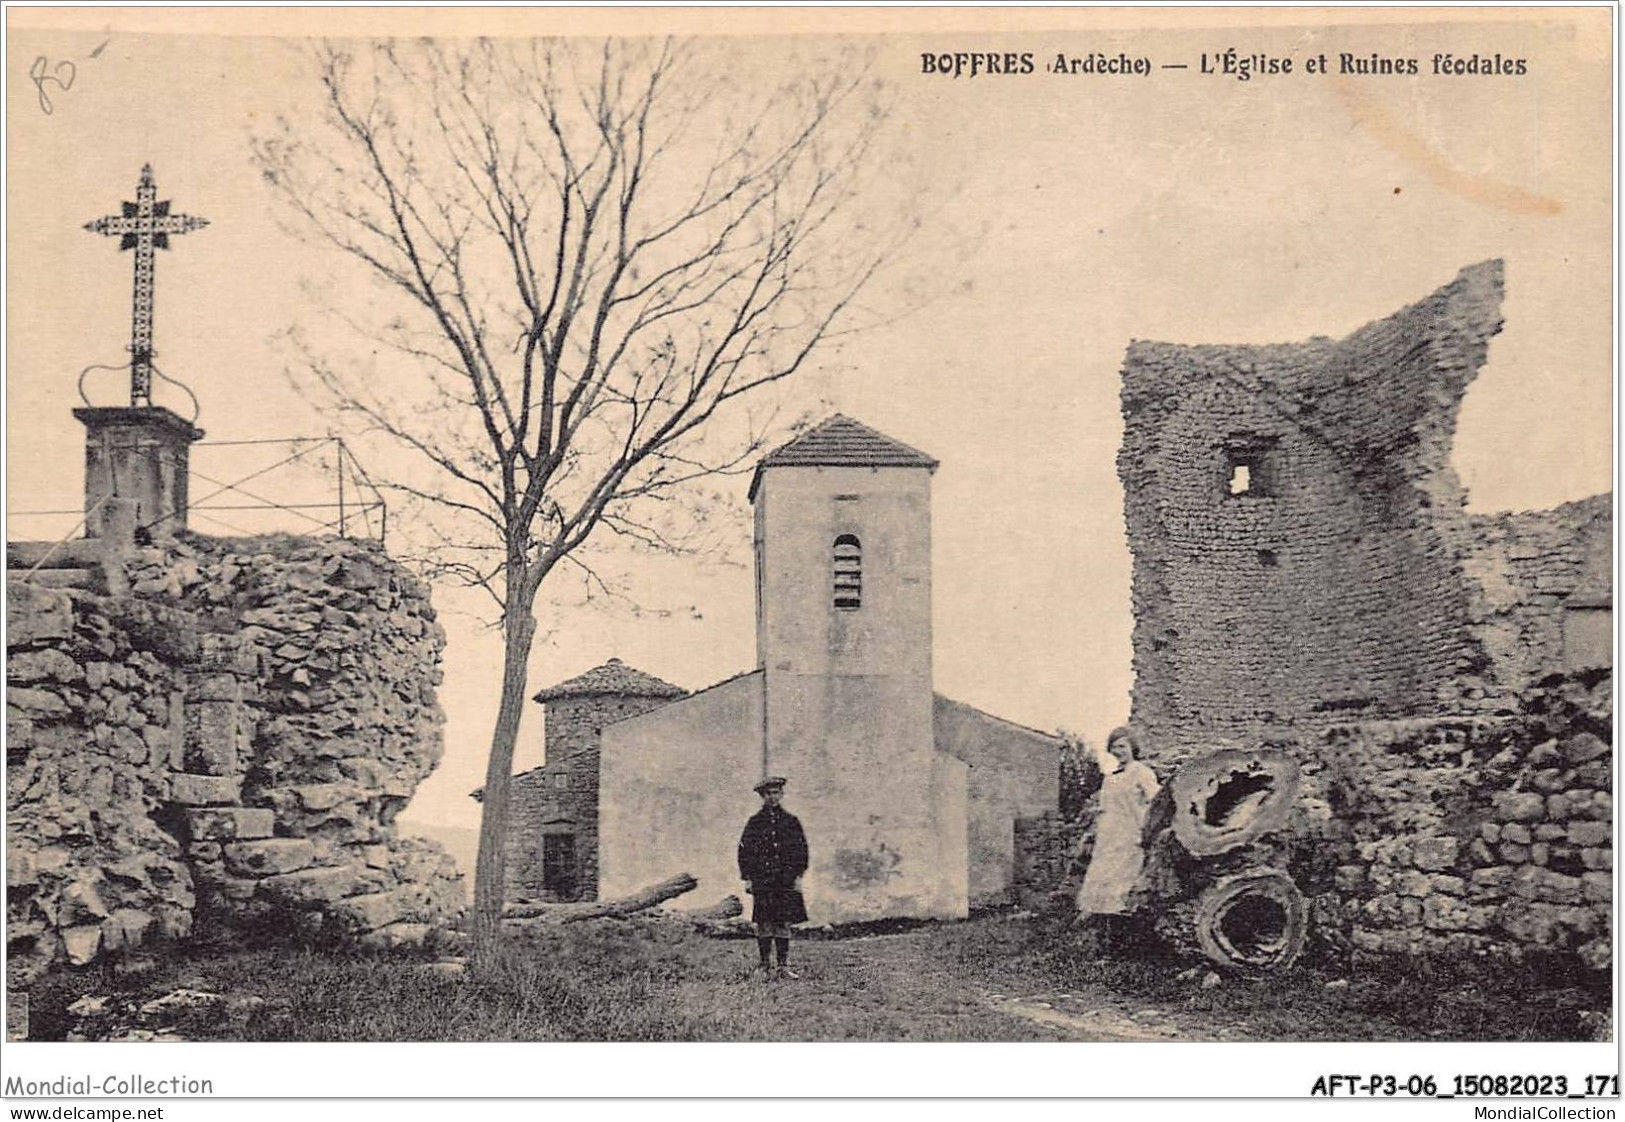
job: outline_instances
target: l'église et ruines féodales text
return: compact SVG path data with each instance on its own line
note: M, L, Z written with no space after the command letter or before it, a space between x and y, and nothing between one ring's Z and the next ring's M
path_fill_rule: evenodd
M1158 59L1121 50L1054 53L979 51L920 52L920 74L952 78L1002 77L1041 74L1068 76L1146 76L1156 71L1180 71L1225 77L1244 82L1259 78L1305 75L1371 76L1520 77L1529 73L1529 59L1501 54L1435 52L1424 56L1388 55L1376 52L1322 52L1298 57L1230 48L1217 52L1199 52L1194 59Z

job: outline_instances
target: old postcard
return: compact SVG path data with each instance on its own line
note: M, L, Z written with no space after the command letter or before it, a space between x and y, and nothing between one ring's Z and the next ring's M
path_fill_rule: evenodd
M6 960L7 1100L146 1100L201 1111L253 1096L881 1095L1616 1098L1613 751L1613 12L1609 9L1140 9L8 10ZM966 1063L899 1043L1060 1043ZM297 1081L256 1059L272 1041L323 1045ZM838 1075L792 1044L863 1043Z

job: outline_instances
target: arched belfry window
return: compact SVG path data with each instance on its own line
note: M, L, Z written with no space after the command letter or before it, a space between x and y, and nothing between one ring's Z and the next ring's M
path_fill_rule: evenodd
M853 611L861 608L862 563L861 558L862 544L856 536L844 533L835 539L833 547L833 606L839 610Z

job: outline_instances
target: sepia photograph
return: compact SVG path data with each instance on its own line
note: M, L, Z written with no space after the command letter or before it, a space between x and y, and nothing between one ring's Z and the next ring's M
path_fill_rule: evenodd
M1592 8L596 9L7 9L5 955L8 1100L489 1095L1099 1095L1618 1099L1614 749L1614 9ZM620 1045L876 1045L845 1075L793 1060L778 1083L741 1052L657 1049L624 1088L585 1073L642 1064ZM897 1044L1037 1044L999 1069L931 1050L876 1075ZM254 1057L286 1043L332 1046L299 1087ZM452 1044L483 1087L369 1044ZM598 1045L539 1079L514 1045ZM1359 1065L1282 1048L1340 1041Z

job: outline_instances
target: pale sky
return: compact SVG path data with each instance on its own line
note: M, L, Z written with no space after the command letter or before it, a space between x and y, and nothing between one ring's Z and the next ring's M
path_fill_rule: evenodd
M1506 259L1506 326L1463 406L1454 459L1476 510L1540 508L1607 489L1611 472L1611 149L1607 10L1521 21L1504 9L1489 24L1240 28L1265 17L1240 13L1232 29L1105 31L1106 13L1050 15L1055 31L877 37L876 73L894 86L900 118L893 142L899 181L921 181L919 236L878 301L903 307L919 278L931 278L932 302L833 350L783 401L787 413L841 411L941 459L933 485L936 689L1016 722L1098 738L1127 715L1130 672L1129 558L1114 459L1121 437L1117 369L1130 339L1261 344L1343 334L1425 296L1480 259ZM267 38L133 34L88 11L86 32L13 31L8 61L8 511L73 509L82 501L82 431L70 416L82 367L121 360L129 329L129 255L79 227L131 198L142 163L154 165L161 197L212 222L158 257L157 362L196 392L210 441L322 434L331 425L289 388L277 334L315 319L302 280L342 285L349 264L293 239L249 159L249 132L271 115L307 116L315 93L295 42ZM748 527L742 521L732 558L651 562L633 573L645 615L562 605L544 614L530 692L614 656L691 689L755 665ZM451 634L442 699L449 716L446 760L406 813L421 820L472 827L499 679L499 648L444 591L436 596ZM918 73L925 50L1033 51L1040 68L1057 53L1125 52L1192 67L1139 78L1034 75L953 80ZM1414 56L1422 76L1229 79L1199 73L1199 56L1232 47L1302 60L1322 52ZM1428 60L1441 50L1529 59L1524 77L1432 77ZM738 39L742 86L797 62L788 38ZM29 72L38 59L76 63L71 89L48 86L53 112L43 113ZM530 707L515 770L540 762L540 709ZM74 520L12 518L13 537L56 537ZM225 450L203 450L199 470L229 472ZM390 452L363 442L359 455L379 475ZM1169 24L1175 14L1129 12L1114 19ZM721 482L742 510L746 479Z

